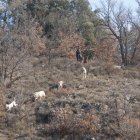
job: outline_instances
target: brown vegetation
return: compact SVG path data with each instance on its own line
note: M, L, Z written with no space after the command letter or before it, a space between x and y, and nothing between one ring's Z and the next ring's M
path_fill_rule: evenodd
M138 140L140 137L139 133L140 129L140 114L139 109L140 97L139 93L140 89L139 40L140 35L139 28L139 22L135 21L131 14L124 11L119 7L117 14L114 7L110 2L113 0L107 0L108 8L114 10L113 17L117 22L111 21L109 11L100 11L103 18L99 18L98 11L92 11L87 0L77 0L73 1L63 0L47 0L49 1L39 0L37 1L32 0L28 1L19 1L16 3L9 1L8 8L4 9L0 14L4 21L4 25L0 27L0 37L1 41L0 46L0 140L6 137L11 140L14 139L18 140L25 139L42 140L46 139L51 140L89 140L93 137L98 140ZM78 46L83 56L87 58L87 63L76 62L75 51ZM33 93L41 90L45 91L46 96L43 100L34 100ZM10 111L6 111L6 103L10 103L15 98L18 105ZM87 78L82 79L82 69L83 65L87 70ZM64 88L58 89L58 81L64 81ZM11 15L14 21L10 26L7 22ZM125 66L115 69L113 64L120 65L124 64ZM4 17L1 15L6 15L9 8L12 14ZM126 21L132 26L128 31L128 25ZM124 20L120 16L125 16Z

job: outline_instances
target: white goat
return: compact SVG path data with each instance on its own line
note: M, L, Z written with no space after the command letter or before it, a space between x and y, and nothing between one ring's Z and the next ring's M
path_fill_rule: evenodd
M82 67L83 71L83 78L86 78L87 76L87 71L85 67Z
M122 66L114 65L113 64L113 68L116 69L122 69Z
M62 89L63 87L64 82L63 81L59 81L58 83L58 87Z
M40 92L35 92L34 95L36 101L38 98L41 99L46 96L44 91L38 91Z
M15 106L15 108L18 104L17 105L14 98L14 101L12 103L8 104L6 104L6 109L7 107L9 111L10 110Z
M91 140L95 140L94 136L93 138L92 136Z

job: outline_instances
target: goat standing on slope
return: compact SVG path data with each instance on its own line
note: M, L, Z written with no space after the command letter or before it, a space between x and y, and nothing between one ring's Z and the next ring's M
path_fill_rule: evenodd
M15 99L14 97L14 101L11 103L10 104L6 104L6 108L8 108L8 110L11 110L12 108L17 106L19 104L16 104Z
M38 91L40 92L35 92L34 95L36 101L38 98L41 99L46 96L44 91Z
M123 66L113 65L113 68L116 69L121 69L122 67Z
M59 81L58 84L58 88L62 89L63 87L64 82L63 81Z
M83 71L83 79L87 77L87 71L85 67L82 67Z

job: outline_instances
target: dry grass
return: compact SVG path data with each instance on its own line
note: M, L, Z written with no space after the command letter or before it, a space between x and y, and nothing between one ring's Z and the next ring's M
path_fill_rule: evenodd
M131 139L136 138L138 138L139 124L139 105L138 107L139 100L140 78L133 76L128 76L133 70L120 70L119 72L113 69L108 65L91 62L84 65L88 70L88 75L86 79L82 79L82 72L81 68L82 64L74 61L75 60L62 59L55 61L53 61L51 66L47 65L44 58L42 60L36 61L34 66L33 71L29 76L22 79L13 86L8 92L8 94L2 94L5 96L1 97L3 102L2 105L5 113L5 103L6 99L15 97L22 105L17 108L17 112L8 112L7 114L10 118L13 114L17 118L16 122L12 121L11 129L14 124L15 128L12 132L8 127L10 137L15 137L15 132L22 136L23 132L29 135L38 135L38 133L41 133L42 137L48 136L53 136L53 134L63 135L81 135L84 137L87 135L92 136L96 136L100 139L104 138L106 140L110 137L113 139L119 139L121 140L126 138L126 134L131 134ZM46 92L46 97L44 100L36 102L32 101L33 92L43 90ZM52 88L50 91L50 89L53 84L54 88L61 79L65 82L66 88L64 89ZM46 124L44 117L48 116L50 112L54 113L52 118ZM36 121L37 117L36 116L40 118L41 122L37 123ZM130 95L130 100L126 100L126 95ZM115 100L117 103L117 108L115 105ZM128 135L127 139L130 139L130 135ZM43 63L44 67L40 67ZM123 114L124 111L128 114ZM136 70L137 74L140 73ZM122 124L119 127L118 124ZM22 120L20 119L24 116Z

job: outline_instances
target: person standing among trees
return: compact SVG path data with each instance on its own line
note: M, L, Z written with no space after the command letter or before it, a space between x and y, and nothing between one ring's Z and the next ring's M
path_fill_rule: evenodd
M76 57L77 61L80 61L80 53L79 46L76 51Z
M88 52L86 48L83 52L83 63L87 63L87 62L88 56L87 58Z

